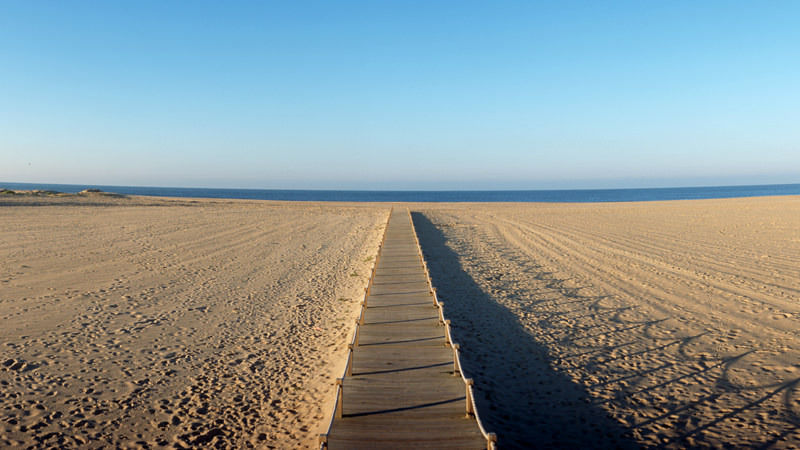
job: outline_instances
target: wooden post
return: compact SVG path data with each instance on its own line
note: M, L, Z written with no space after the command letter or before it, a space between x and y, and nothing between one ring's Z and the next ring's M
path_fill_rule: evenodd
M497 435L494 433L488 433L487 436L487 450L492 450L496 447L497 439Z
M438 306L439 306L438 310L439 314L439 323L440 325L444 325L443 306L443 305L440 301Z
M338 395L336 409L336 418L342 418L343 412L343 378L336 378L336 384L338 392Z
M474 415L474 410L472 402L471 386L472 387L475 381L471 378L466 379L466 412L468 416Z
M449 330L450 328L450 323L451 323L450 319L446 319L448 320L445 320L445 327L447 328L445 331L446 344L451 346Z
M347 376L352 376L352 370L354 354L354 348L353 344L348 344L348 348L349 352L346 373Z
M355 334L354 345L357 346L359 345L359 338L360 330L359 321L357 318L355 321L355 326L356 326L355 330Z
M436 292L436 288L434 287L430 287L429 291L430 293L433 297L433 302L435 306L436 304L436 299L437 301Z
M359 319L359 324L364 324L366 308L366 301L364 301L363 303L362 301Z
M460 373L460 367L458 366L458 362L459 360L457 356L460 346L457 342L452 344L453 352L454 376L459 375Z

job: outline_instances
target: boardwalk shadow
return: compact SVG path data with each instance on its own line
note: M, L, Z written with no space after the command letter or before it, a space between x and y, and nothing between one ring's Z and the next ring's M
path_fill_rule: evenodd
M463 368L467 376L475 378L476 387L480 393L477 397L479 412L488 429L498 433L500 448L637 448L636 443L626 435L626 429L608 416L604 410L592 402L586 390L563 373L555 371L546 348L537 342L519 323L517 317L486 294L462 267L458 255L446 246L446 238L422 213L413 212L412 217L435 286L445 305L445 313L453 322L454 340L461 344Z

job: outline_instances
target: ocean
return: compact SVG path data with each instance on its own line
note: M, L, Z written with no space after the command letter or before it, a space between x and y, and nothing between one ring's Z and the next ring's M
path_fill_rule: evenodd
M69 193L75 193L88 188L128 195L137 195L171 197L222 198L292 201L373 202L567 202L572 203L617 202L706 199L790 195L800 195L800 184L698 187L614 189L544 190L494 190L472 191L402 191L318 190L238 189L155 187L90 185L10 183L0 181L0 188L16 190L50 190Z

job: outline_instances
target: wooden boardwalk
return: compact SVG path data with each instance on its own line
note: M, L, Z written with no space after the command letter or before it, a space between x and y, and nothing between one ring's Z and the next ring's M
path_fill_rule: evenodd
M487 440L472 413L470 388L460 376L459 363L454 361L454 351L449 342L449 334L427 274L408 211L393 211L390 217L357 330L354 337L345 377L337 381L339 386L336 410L329 432L321 437L321 447L333 449L384 448L487 448Z

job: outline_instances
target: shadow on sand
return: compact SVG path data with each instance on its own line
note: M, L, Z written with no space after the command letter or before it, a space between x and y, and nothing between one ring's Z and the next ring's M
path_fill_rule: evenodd
M479 412L488 430L498 434L500 448L639 448L634 440L626 435L626 429L592 401L585 389L571 380L567 375L554 370L545 347L536 342L533 336L522 328L515 315L494 301L462 268L458 255L446 246L446 238L423 214L414 211L412 218L437 292L444 303L445 313L452 321L454 340L461 344L463 369L466 375L475 379Z

